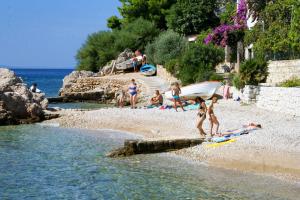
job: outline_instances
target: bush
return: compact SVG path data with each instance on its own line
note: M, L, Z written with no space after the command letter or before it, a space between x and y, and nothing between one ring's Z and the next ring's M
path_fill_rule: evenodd
M241 80L240 76L237 74L236 73L233 77L232 82L234 87L235 87L240 90L241 89L245 86Z
M241 64L240 69L240 77L242 84L247 85L258 85L258 84L266 81L268 74L268 69L267 64L265 61L255 60L248 60Z
M78 62L77 69L80 70L85 70L92 71L96 72L109 61L115 58L115 56L119 53L113 48L112 44L114 43L115 39L114 35L112 32L106 31L102 31L89 35L85 43L79 50L77 53L76 58Z
M167 71L171 73L172 75L177 76L179 70L180 60L178 59L173 59L169 61L165 64L164 68L165 67Z
M146 55L156 64L164 64L171 60L176 58L181 55L181 54L187 43L187 40L182 36L172 31L166 31L159 35L152 44L148 44L146 47Z
M127 48L135 50L138 49L142 51L144 50L147 44L151 42L158 36L159 32L154 23L151 22L142 18L138 18L138 19L130 23L123 26L121 30L115 30L114 32L116 40L115 43L115 48L120 52Z
M290 79L285 81L278 86L282 87L300 87L300 78L294 77Z
M211 45L207 45L191 43L186 50L183 55L180 61L178 78L182 81L183 84L188 84L210 80L210 76L211 77L215 76L215 66L221 62L222 62L224 57L224 53L223 49L218 48Z
M116 29L112 32L108 31L104 31L98 32L88 36L86 41L77 53L76 58L78 62L77 69L82 70L87 70L96 72L104 66L111 60L115 59L117 55L125 49L129 48L134 50L139 49L143 51L147 43L152 42L158 34L158 30L152 22L140 18L133 22L123 26L121 30Z
M220 81L220 82L224 81L224 77L222 75L215 73L211 74L211 76L209 78L209 80L214 81Z

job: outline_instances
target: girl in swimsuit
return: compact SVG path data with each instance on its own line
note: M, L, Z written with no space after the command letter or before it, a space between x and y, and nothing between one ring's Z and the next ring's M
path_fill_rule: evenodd
M217 99L218 98L214 97L213 96L211 104L208 108L208 111L210 123L211 125L210 130L210 134L211 138L214 134L213 133L212 135L213 126L216 125L216 132L215 134L217 135L221 135L218 132L219 126L219 122L217 118L214 113L214 107L213 107L216 102L217 104Z
M185 111L183 107L182 103L179 96L181 92L181 90L179 84L176 82L172 88L172 94L174 102L174 107L177 113L177 102L181 107L184 112Z
M200 135L200 138L205 138L206 134L203 129L203 123L206 118L207 106L206 108L205 100L200 97L197 97L195 101L199 103L199 110L197 116L199 116L198 122L197 123L197 127L199 131Z
M136 84L134 79L132 79L128 89L130 97L130 102L132 110L134 108L136 108L136 105L135 107L137 100L137 84Z

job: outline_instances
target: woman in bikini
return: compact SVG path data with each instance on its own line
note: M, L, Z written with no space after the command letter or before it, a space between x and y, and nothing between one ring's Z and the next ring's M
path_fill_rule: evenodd
M176 82L172 88L172 94L174 102L174 107L177 113L177 102L181 107L184 112L185 111L183 107L182 103L179 96L181 92L181 90L179 84Z
M203 127L203 123L206 118L207 106L206 108L205 100L200 97L197 97L195 101L199 103L199 108L197 116L199 116L199 118L197 122L197 127L199 131L200 135L200 138L203 139L206 137L206 133L204 131L202 125Z
M137 83L136 85L134 78L133 80L132 78L131 83L128 88L129 93L130 97L130 102L132 110L134 108L136 108L137 97L137 93L138 89L137 88Z
M217 97L213 97L212 100L212 101L209 107L208 108L208 113L211 126L210 129L210 135L211 137L216 134L217 135L221 135L218 132L219 126L219 122L217 118L214 113L214 104L217 103L217 99L218 101ZM215 134L211 133L213 132L213 126L216 125L216 130Z

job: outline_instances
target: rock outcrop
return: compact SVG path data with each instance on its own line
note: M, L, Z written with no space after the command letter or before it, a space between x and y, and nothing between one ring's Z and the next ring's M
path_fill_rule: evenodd
M115 94L118 90L125 89L130 82L130 79L124 79L114 78L110 76L105 76L103 77L93 77L79 78L75 80L67 87L63 87L60 91L60 96L64 99L62 100L66 102L83 101L93 101L105 103L114 99Z
M40 121L44 118L44 114L43 110L47 108L48 104L48 101L42 93L33 93L28 89L26 84L23 83L22 79L16 76L14 72L5 68L0 68L0 125L18 124L25 123L35 122Z
M112 74L116 73L118 69L117 69L116 65L117 66L124 64L126 65L126 62L124 61L127 61L133 57L131 56L135 54L129 49L125 49L122 53L120 53L116 60L112 60L109 64L103 67L99 72L100 75L103 76Z

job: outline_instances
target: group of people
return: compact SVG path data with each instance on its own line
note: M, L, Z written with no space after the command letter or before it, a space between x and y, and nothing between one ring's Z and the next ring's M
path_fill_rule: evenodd
M207 115L209 116L210 126L210 130L209 137L213 137L215 135L220 136L222 135L218 132L219 128L219 122L214 112L214 106L217 102L218 101L217 97L213 97L211 103L207 108L205 101L205 100L198 96L196 100L199 102L198 117L197 127L198 129L200 134L200 138L206 138L207 132L206 134L203 128L203 124L205 120ZM213 133L213 128L216 127L216 130L214 134Z
M210 131L209 136L217 135L220 136L220 133L218 133L219 127L219 122L214 112L214 106L217 102L219 100L215 97L212 98L211 104L207 107L204 99L198 96L195 100L195 104L199 105L198 110L198 114L197 127L199 131L201 138L206 138L207 133L203 130L203 124L208 114L210 125ZM183 104L180 98L181 88L177 82L172 85L171 91L173 99L173 107L177 111L177 107L181 107L182 110L185 111ZM138 87L134 79L132 79L129 85L127 90L130 98L130 105L132 109L136 108L137 99L138 91ZM155 94L150 100L150 106L158 107L163 105L163 97L159 90L155 90ZM126 95L126 91L122 90L116 93L117 102L119 107L124 107L124 104ZM216 129L214 135L213 132L214 128Z
M147 64L147 58L145 54L143 54L138 50L136 50L132 56L131 61L133 62L131 63L133 68L134 72L137 72L138 70L138 66L143 66L141 65Z

